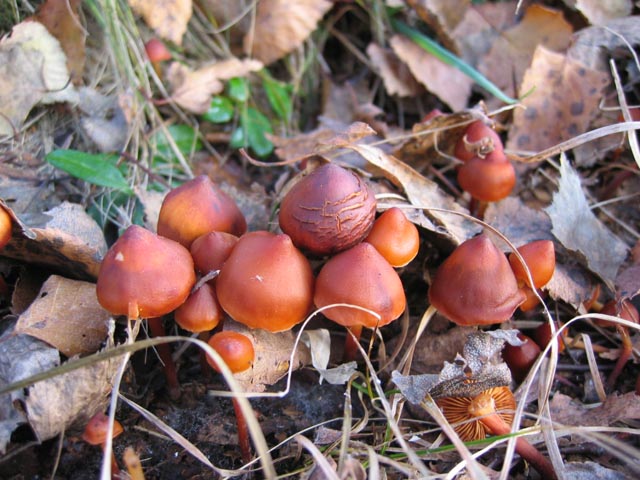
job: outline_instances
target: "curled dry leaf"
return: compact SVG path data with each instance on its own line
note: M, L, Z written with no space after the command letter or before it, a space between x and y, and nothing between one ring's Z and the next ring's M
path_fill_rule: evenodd
M247 54L259 60L266 65L271 64L302 45L316 27L318 23L334 4L327 0L299 0L295 2L284 0L261 0L257 5L255 28L247 33L244 39L244 49Z
M224 330L236 331L249 337L253 344L255 352L255 359L251 368L243 372L235 374L235 378L247 392L263 392L266 387L274 384L288 373L289 369L296 370L311 363L311 353L305 344L299 342L294 361L294 365L290 364L291 357L296 337L291 330L283 332L274 333L259 329L251 329L237 322L227 319L224 323Z
M67 357L92 353L97 351L106 339L110 314L99 305L96 295L95 284L82 281L68 279L53 274L42 286L37 298L25 312L21 314L16 325L16 332L30 335L43 341L56 348Z
M465 108L473 83L471 79L456 68L443 62L417 45L409 39L401 35L394 35L390 40L390 45L395 53L408 67L418 81L455 111Z
M192 14L192 0L127 0L134 12L142 16L148 26L154 30L161 37L171 41L177 45L181 45L183 36L186 31L188 22Z
M236 77L243 77L254 71L260 70L264 64L256 60L229 58L195 70L189 68L177 62L172 63L167 72L168 80L172 88L171 98L179 105L185 109L194 113L203 114L209 109L212 95L222 92L224 86L223 81Z
M601 223L591 210L584 194L578 173L574 170L563 155L560 168L559 189L555 194L551 205L545 209L553 224L552 233L566 248L584 255L588 268L612 287L618 270L628 253L628 246L610 231L605 225Z
M59 43L40 22L27 21L14 26L11 36L0 39L0 136L13 135L21 126L31 109L39 103L51 103L61 101L75 101L76 97L72 86L69 82L70 77L66 65L66 57Z
M18 260L55 269L71 278L90 280L96 280L102 257L108 248L102 231L95 221L85 212L82 206L66 202L43 214L32 217L24 216L16 220L18 235L14 234L3 250L3 255Z
M420 85L413 76L405 64L401 62L395 54L389 49L383 48L376 43L372 43L367 47L366 51L374 66L378 69L378 73L382 79L388 94L393 95L398 95L399 97L416 96L420 93L421 89Z
M536 47L542 45L548 49L555 51L564 51L569 45L573 29L560 12L535 3L530 6L526 11L520 23L515 26L504 31L495 41L490 51L479 66L479 70L508 95L516 97L527 92L524 88L517 90L527 69L531 63Z
M79 15L81 0L47 0L38 10L34 19L43 24L47 29L59 42L66 56L66 63L72 79L73 83L77 85L81 84L85 61L85 30L82 25Z
M603 92L610 82L608 74L593 70L563 55L539 46L536 50L530 67L525 74L520 91L525 92L536 89L522 101L524 109L516 109L506 148L515 150L538 151L555 145L587 131L590 123L599 107Z
M593 25L600 26L604 25L613 19L623 17L630 15L633 7L633 2L630 0L609 0L605 1L599 0L576 0L575 4L575 8L582 13L589 22Z

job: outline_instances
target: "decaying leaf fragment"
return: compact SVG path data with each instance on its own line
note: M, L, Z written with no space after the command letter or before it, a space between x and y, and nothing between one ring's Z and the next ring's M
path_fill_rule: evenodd
M630 0L576 0L575 7L578 10L588 19L591 24L601 26L613 19L623 17L630 15L633 7L633 2Z
M417 45L405 36L395 34L390 40L390 45L397 56L407 65L411 72L418 81L455 111L462 110L466 105L470 94L473 81L458 69L443 62Z
M0 40L0 136L12 135L19 130L28 114L34 106L41 102L46 103L75 100L75 95L66 64L66 57L58 42L40 22L27 21L14 26L11 35Z
M224 88L223 81L236 77L243 77L262 68L263 64L257 60L230 58L200 68L194 71L177 62L172 63L167 72L167 78L172 87L172 100L185 109L194 113L203 114L209 109L212 95L220 93Z
M149 27L155 30L158 35L181 46L183 36L187 29L187 25L192 13L192 0L128 0L129 6L138 14L142 16Z
M244 49L247 54L259 60L266 65L271 64L297 48L307 39L324 15L333 6L333 2L326 0L300 0L293 2L285 0L261 0L257 5L255 28L247 33L244 39Z
M604 90L610 83L609 75L589 68L561 54L553 52L541 46L537 47L530 67L525 74L520 90L522 92L534 91L521 101L525 109L516 109L506 148L515 150L538 151L555 145L587 131L591 120L597 111Z
M612 286L618 270L628 253L628 248L625 243L613 234L605 225L600 222L591 210L583 191L578 173L571 166L564 156L561 159L559 189L554 195L552 204L545 209L553 224L552 233L567 249L581 253L585 257L587 266L592 271Z
M110 314L99 305L96 294L95 284L87 282L67 279L53 274L43 285L36 299L26 311L19 316L15 331L33 336L55 347L67 357L92 353L98 350L107 337Z
M401 62L395 54L391 50L383 48L375 43L370 43L366 50L367 54L377 69L379 74L383 81L387 92L391 95L397 95L400 97L415 96L420 93L421 88L405 64Z

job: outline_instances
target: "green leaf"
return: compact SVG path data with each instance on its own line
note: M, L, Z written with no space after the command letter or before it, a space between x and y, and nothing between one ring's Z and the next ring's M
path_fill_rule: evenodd
M249 107L243 111L241 118L241 125L246 136L246 141L255 154L261 157L265 157L272 153L274 147L272 142L265 137L265 133L272 133L273 131L268 118L255 108Z
M120 190L129 194L133 193L129 185L117 166L119 155L107 154L92 154L75 150L67 150L59 149L51 152L45 157L48 162L55 167L66 172L75 177L96 185Z
M242 148L246 148L248 145L245 136L244 130L242 126L239 126L232 132L230 140L230 144L231 148L237 149Z
M222 96L214 96L209 109L206 113L202 115L203 119L212 123L227 123L233 119L234 111L234 106L229 98Z
M416 44L442 61L453 66L469 77L477 84L502 101L508 104L512 104L517 103L517 100L510 97L503 92L493 83L470 65L428 37L404 23L391 17L390 21L394 29L410 38Z
M244 103L248 100L249 96L250 89L248 81L244 78L239 77L231 78L227 84L226 90L229 97L238 103Z
M180 152L185 155L203 148L202 143L199 139L197 133L191 126L182 124L176 124L168 127L167 129L169 134L176 144ZM159 153L173 157L173 153L171 147L164 131L160 130L155 135L156 146Z
M274 79L268 75L263 75L263 86L269 102L273 110L280 119L287 120L291 117L292 105L291 94L293 89L292 85L284 83Z

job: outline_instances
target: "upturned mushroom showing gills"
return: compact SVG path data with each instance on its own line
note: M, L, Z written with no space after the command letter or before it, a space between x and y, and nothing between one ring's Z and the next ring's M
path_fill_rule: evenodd
M265 231L249 232L241 237L223 266L216 281L216 289L219 301L224 311L237 321L251 328L259 328L274 332L285 331L304 320L312 307L314 279L310 263L294 245L288 235L282 234L278 235Z
M440 266L434 277L428 294L431 305L450 320L459 325L474 326L501 323L509 319L520 304L525 300L525 296L519 288L506 256L498 249L485 233L461 243Z
M353 172L334 164L330 163L318 168L296 183L282 200L279 215L279 223L282 231L289 235L296 246L302 250L317 255L326 255L342 251L362 241L369 232L375 219L376 207L375 195L363 179Z
M246 232L247 228L246 220L233 199L216 186L206 175L200 175L169 192L163 201L158 220L158 234L176 241L188 248L196 238L212 231L220 231L239 236Z
M124 233L110 248L102 261L96 287L98 301L107 310L115 315L127 315L130 319L159 317L173 311L185 301L196 281L193 261L188 250L177 242L157 235L137 225L132 225Z

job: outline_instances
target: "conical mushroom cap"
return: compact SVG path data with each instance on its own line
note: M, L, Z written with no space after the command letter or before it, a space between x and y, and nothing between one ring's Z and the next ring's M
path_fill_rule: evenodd
M188 250L177 242L159 236L137 225L132 225L125 232L112 246L103 259L98 277L96 289L99 303L114 315L127 315L131 318L146 318L162 316L174 310L186 300L196 280L193 261Z
M429 291L429 301L441 313L456 324L468 326L500 323L509 319L515 310L525 300L525 295L519 290L516 279L505 256L493 243L488 236L483 234L464 242L443 262L436 273Z

